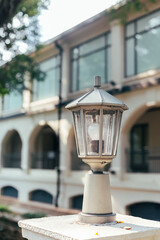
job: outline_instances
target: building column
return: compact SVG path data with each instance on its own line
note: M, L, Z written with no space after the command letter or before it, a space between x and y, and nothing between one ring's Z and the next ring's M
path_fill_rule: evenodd
M70 70L70 51L69 46L70 45L66 44L64 45L63 46L63 51L62 66L62 98L66 98L68 94L70 82L69 74Z
M112 40L111 38L112 46L112 80L115 81L116 84L121 85L124 77L124 61L125 63L124 55L124 26L120 24L118 20L116 20L111 23L111 29L112 35L111 33Z
M28 147L29 142L28 144L28 139L23 139L21 157L21 166L22 170L26 171L27 173L29 169L29 162L28 149L29 145Z

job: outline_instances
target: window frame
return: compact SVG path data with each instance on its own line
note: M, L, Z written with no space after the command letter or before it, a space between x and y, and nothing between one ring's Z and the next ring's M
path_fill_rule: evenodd
M33 90L34 86L33 88L34 84L34 82L33 80L32 87L32 98L31 102L42 101L42 100L58 96L59 92L59 91L58 92L57 95L48 97L46 98L39 98L39 93L38 95L39 89L39 83L35 78L36 84L37 84L35 93L36 97L34 99L34 88ZM51 70L56 69L60 68L59 69L59 79L57 79L58 81L58 85L59 85L60 77L61 67L62 69L61 63L61 59L60 59L58 65L57 63L54 67L50 67L45 71L44 72L46 73ZM54 55L45 59L45 60L38 62L39 66L40 65L47 61L52 59L53 58L57 58L59 55L59 59L60 57L61 58L60 54L55 54L57 55ZM58 86L58 91L59 90L59 88ZM45 82L45 79L44 80Z
M79 86L79 61L81 58L89 56L97 52L99 52L103 50L105 51L105 70L104 68L105 76L105 83L107 83L113 79L108 79L108 74L107 76L108 71L108 67L106 63L108 62L108 53L107 49L111 48L112 45L110 40L110 43L107 43L108 40L107 39L109 34L111 34L111 32L110 30L97 36L89 39L74 46L70 49L70 77L69 92L71 93L84 90L85 88L84 89L80 89ZM72 71L73 67L73 63L75 60L72 55L74 49L76 48L80 49L80 47L99 38L103 37L104 36L105 38L105 46L103 47L99 47L98 49L90 51L90 52L84 54L84 52L82 55L78 54L78 56L76 60L77 62L76 79L76 90L75 90L72 88L73 84L73 75Z
M143 73L145 72L138 73L137 70L138 68L137 53L136 49L137 45L137 40L136 35L140 34L144 34L154 29L159 28L160 28L160 24L157 25L153 27L149 27L148 29L145 29L142 31L137 32L137 22L142 19L148 16L157 12L160 12L160 9L156 9L156 10L150 12L133 20L129 21L125 26L124 33L124 49L125 53L124 54L125 58L125 62L124 67L125 78L129 78L139 74ZM134 73L131 75L127 75L127 40L130 40L128 39L133 39L134 41ZM126 36L127 30L127 26L132 23L134 24L134 34L128 37ZM150 70L149 68L148 71Z
M148 172L148 161L147 156L148 152L144 150L145 144L145 139L146 141L148 146L147 147L149 146L149 124L147 123L144 123L140 124L135 124L132 128L130 132L130 168L131 168L133 172ZM137 164L136 162L135 164L135 154L136 152L134 138L134 132L136 128L139 128L141 132L142 135L141 136L142 138L140 139L141 149L141 163Z

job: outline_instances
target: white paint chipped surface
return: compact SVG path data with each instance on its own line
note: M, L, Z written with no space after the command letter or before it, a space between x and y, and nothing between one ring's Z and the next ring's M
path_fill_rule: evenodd
M115 222L111 224L95 225L83 224L78 222L78 215L74 215L53 217L49 217L36 219L24 220L19 222L19 225L22 229L23 237L24 237L30 240L49 240L53 239L66 240L78 240L82 239L87 240L93 239L114 240L133 240L131 239L138 240L160 240L160 222L147 220L140 218L125 215L121 215L117 214L117 221L122 222L120 223Z

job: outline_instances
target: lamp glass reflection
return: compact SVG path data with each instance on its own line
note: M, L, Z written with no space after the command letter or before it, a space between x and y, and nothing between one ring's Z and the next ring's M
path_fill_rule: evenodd
M83 129L81 117L81 114L80 109L79 111L75 111L73 112L74 126L75 128L76 142L78 155L84 155L85 147L84 149L84 144Z
M85 122L85 131L86 135L87 149L87 155L99 155L99 142L100 124L100 110L96 109L86 109L88 110L84 110Z
M102 136L104 140L104 147L102 150L102 155L106 156L114 156L116 155L118 142L120 128L122 113L120 110L115 110L103 109L103 131Z

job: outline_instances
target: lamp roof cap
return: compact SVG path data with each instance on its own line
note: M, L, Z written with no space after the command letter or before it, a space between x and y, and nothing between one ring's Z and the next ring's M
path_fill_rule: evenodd
M73 101L66 106L67 109L69 109L80 106L102 106L102 105L111 107L111 106L120 108L123 110L127 110L128 108L125 104L118 99L113 96L104 90L100 88L101 86L101 77L99 76L95 76L94 81L95 79L94 87L92 90Z

